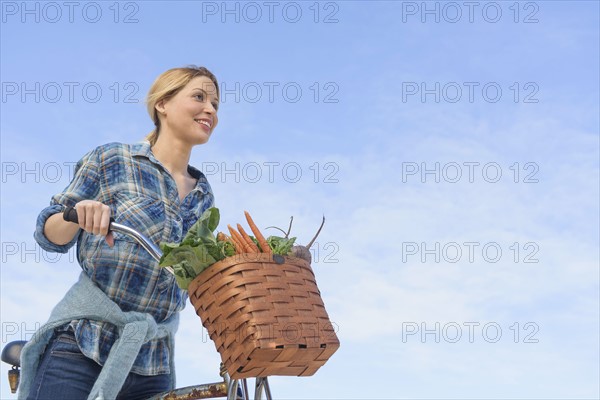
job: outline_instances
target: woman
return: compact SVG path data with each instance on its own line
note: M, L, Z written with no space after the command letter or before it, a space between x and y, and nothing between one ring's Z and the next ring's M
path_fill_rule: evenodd
M144 249L127 237L107 232L110 219L138 230L155 242L179 242L204 211L214 204L214 196L205 176L198 170L188 165L192 148L208 141L218 122L217 112L219 101L218 82L214 75L204 67L173 68L159 76L150 89L147 99L148 111L155 125L154 131L142 142L131 145L112 143L100 146L85 155L77 165L73 179L63 192L53 197L50 204L38 217L35 238L44 250L65 253L76 241L78 260L83 270L79 280L55 308L48 322L24 348L21 356L22 374L19 399L75 399L96 398L143 399L160 392L172 389L174 385L173 354L173 338L178 322L178 316L185 304L187 293L179 289L171 275L160 268ZM80 224L64 221L61 210L74 205Z

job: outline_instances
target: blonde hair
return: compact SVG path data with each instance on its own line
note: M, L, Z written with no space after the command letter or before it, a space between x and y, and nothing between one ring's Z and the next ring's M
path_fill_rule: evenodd
M217 92L217 96L219 96L219 88L217 80L214 74L204 67L192 65L186 67L169 69L163 73L155 80L150 89L146 98L147 110L156 127L147 135L145 139L150 142L151 147L155 144L160 132L160 121L158 116L158 112L155 107L157 103L164 100L168 100L174 96L180 91L193 79L197 77L204 76L208 77L215 85Z

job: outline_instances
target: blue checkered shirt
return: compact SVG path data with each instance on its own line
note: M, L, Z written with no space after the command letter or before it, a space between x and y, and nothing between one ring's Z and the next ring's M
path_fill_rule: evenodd
M187 171L198 180L195 188L180 202L175 181L170 174L153 155L148 142L142 142L131 145L112 143L100 146L88 153L77 163L73 179L63 192L52 197L50 205L41 212L38 218L34 237L41 247L47 251L65 253L77 242L77 259L83 270L123 311L137 311L151 314L157 322L161 322L184 309L188 294L177 286L174 277L166 271L139 245L130 238L120 233L114 233L115 247L109 247L102 236L90 234L81 230L69 244L57 245L49 241L43 233L44 224L50 216L62 210L63 206L73 206L81 200L92 199L108 205L116 222L129 226L141 232L157 245L161 242L180 242L188 230L206 209L214 205L214 198L210 185L202 172L190 166ZM91 320L79 320L71 322L79 346L83 354L103 365L113 344L119 333L113 325ZM170 350L166 338L151 341L143 345L131 371L143 375L153 375L169 373Z

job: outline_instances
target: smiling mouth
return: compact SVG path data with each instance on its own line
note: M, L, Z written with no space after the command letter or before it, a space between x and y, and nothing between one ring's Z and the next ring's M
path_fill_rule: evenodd
M211 127L211 123L209 121L201 119L194 119L194 121L200 124L206 126L209 130Z

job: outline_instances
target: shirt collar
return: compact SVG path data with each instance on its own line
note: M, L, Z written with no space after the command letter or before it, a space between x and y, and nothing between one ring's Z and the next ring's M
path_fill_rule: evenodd
M150 142L146 141L142 141L136 143L131 146L131 152L132 156L139 156L144 157L148 159L152 162L158 165L164 169L161 163L155 157L151 150ZM206 188L204 183L206 179L201 171L190 165L188 165L188 171L197 181L195 188L192 191L198 190L204 194L208 192L207 188Z
M141 156L145 157L149 159L153 162L159 164L160 163L154 156L151 150L150 142L146 141L142 141L136 143L131 146L131 152L132 156Z

